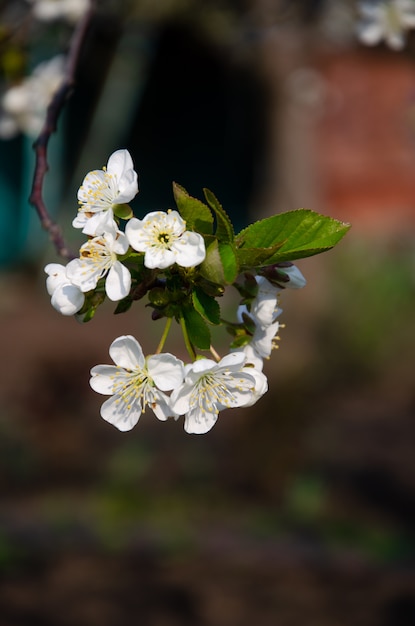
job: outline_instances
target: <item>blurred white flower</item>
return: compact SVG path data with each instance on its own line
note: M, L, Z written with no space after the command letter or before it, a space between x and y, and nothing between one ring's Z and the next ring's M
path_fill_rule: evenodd
M186 224L177 211L171 210L166 213L161 211L150 212L141 220L133 218L127 223L125 231L131 246L134 250L145 253L144 262L145 267L164 269L176 263L183 267L193 267L199 265L205 259L206 251L203 237L198 233L185 230Z
M167 353L151 355L145 358L141 346L134 337L129 335L119 337L111 344L109 352L115 365L97 365L91 369L90 386L98 393L112 396L101 406L101 415L103 419L112 424L121 431L129 431L135 426L147 406L151 408L158 419L164 421L175 415L170 406L169 398L164 392L179 386L183 380L184 372L183 363L173 355Z
M29 0L33 6L32 10L34 15L38 20L47 22L60 19L64 19L72 23L77 22L89 8L90 4L89 0Z
M180 387L173 390L170 400L173 411L179 415L185 415L184 429L189 433L198 434L203 434L209 431L217 421L219 411L226 409L251 405L257 400L262 391L265 392L264 381L265 376L260 372L254 375L247 371L251 368L244 368L245 360L245 355L238 353L230 353L218 362L205 358L199 359L185 367L185 377L184 382Z
M113 208L117 205L128 203L138 194L138 176L134 169L133 161L127 149L120 149L111 154L105 167L101 170L93 170L86 175L81 186L78 191L79 211L72 224L76 228L83 228L82 232L91 236L99 235L118 228L114 218Z
M105 290L109 300L118 301L127 296L131 286L131 275L129 270L118 260L117 255L122 255L126 253L129 246L124 233L109 232L89 240L80 247L80 257L69 262L66 268L66 273L71 282L79 287L84 293L94 289L101 278L106 277Z
M404 47L406 40L406 31L415 27L415 4L414 0L383 0L376 2L370 2L366 0L362 0L358 5L358 9L362 20L357 24L357 35L360 41L367 45L376 45L383 39L390 48L394 50L400 50Z
M47 108L53 96L62 83L64 76L64 68L65 60L64 56L60 55L37 65L31 75L27 77L19 84L9 88L4 94L1 101L0 126L0 137L7 139L12 137L21 132L35 138L40 132L44 124Z
M46 281L47 290L51 298L51 303L54 308L63 315L69 316L77 313L83 306L85 299L84 293L79 288L71 282L66 273L66 267L60 264L54 263L47 264L44 271L49 275Z

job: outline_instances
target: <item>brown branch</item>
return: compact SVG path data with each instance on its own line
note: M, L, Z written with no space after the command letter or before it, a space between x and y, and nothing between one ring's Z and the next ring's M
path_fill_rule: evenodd
M40 133L33 146L35 153L35 166L31 193L28 201L33 205L38 214L43 229L47 231L59 255L67 259L75 257L66 246L60 227L50 216L43 198L43 186L45 175L49 168L47 156L48 146L51 135L56 131L58 118L67 100L71 96L75 83L75 76L81 52L92 18L95 13L95 2L91 2L90 8L78 23L72 36L67 56L64 80L54 95L47 109L45 122Z

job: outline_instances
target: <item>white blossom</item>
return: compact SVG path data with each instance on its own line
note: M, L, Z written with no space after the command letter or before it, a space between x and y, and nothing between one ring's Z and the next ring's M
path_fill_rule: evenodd
M251 404L256 401L256 387L259 393L262 382L244 368L245 360L245 355L238 353L231 353L221 359L218 363L206 358L199 359L185 367L185 377L184 382L180 387L173 390L170 400L173 411L180 415L185 415L184 427L187 433L203 434L209 431L217 421L219 411L229 408L239 407Z
M103 235L88 240L80 249L80 257L69 262L66 269L67 275L73 284L77 285L83 292L87 292L95 288L99 280L105 276L105 290L109 300L118 301L128 295L131 285L131 275L129 270L118 260L117 255L122 255L126 253L129 247L127 239L123 233L115 232L108 232Z
M83 306L85 299L84 293L75 285L71 282L66 273L66 267L60 264L55 263L51 263L45 266L45 271L48 275L46 282L47 291L51 297L51 304L57 311L64 315L68 316L76 314Z
M264 326L268 326L274 323L276 318L281 312L278 306L278 293L280 292L280 288L275 286L263 276L257 276L255 277L258 287L257 293L250 306L250 313L257 323Z
M157 211L148 213L142 220L133 217L127 224L125 231L131 246L134 250L145 253L144 261L145 267L164 269L176 263L184 267L193 267L200 264L205 258L206 252L203 237L198 233L186 230L186 224L177 211L171 210L167 212Z
M282 268L282 272L287 275L289 279L288 283L284 283L284 287L287 287L295 289L299 289L305 287L306 283L306 279L302 273L296 265L293 264L289 266Z
M307 282L304 276L298 267L292 263L288 262L274 265L264 270L264 274L267 278L272 280L273 285L280 290L285 288L298 289L305 287Z
M135 425L148 405L159 419L163 421L176 415L171 408L169 398L164 392L169 391L179 386L183 382L184 370L183 363L173 355L166 353L151 355L145 358L139 342L132 335L120 336L111 344L109 352L115 365L97 365L91 369L90 386L98 393L112 396L101 406L101 415L103 419L112 424L121 431L130 431Z
M48 22L60 19L64 19L72 23L76 23L88 9L90 4L88 0L29 0L33 6L32 10L34 15L38 20Z
M0 137L8 139L22 132L33 138L39 135L44 123L47 108L53 96L62 83L64 76L64 56L58 55L47 61L42 62L33 70L32 74L27 77L20 83L9 88L4 94L1 101L0 128Z
M248 343L243 347L235 349L233 352L245 354L246 362L252 364L256 369L261 371L263 366L263 359L268 359L276 345L277 334L280 328L280 324L278 320L268 325L261 325L258 321L251 317L251 319L255 325L255 329ZM240 312L241 306L238 310L238 314L242 313Z
M357 26L357 35L360 41L367 45L374 45L379 43L383 38L389 47L395 50L400 50L404 47L406 40L406 31L415 27L415 4L414 0L382 0L376 3L363 0L358 5L358 9L361 16L361 19Z
M268 382L267 378L262 371L262 367L256 368L254 364L251 366L244 366L242 370L254 378L255 382L255 386L252 393L252 399L248 403L244 404L244 407L249 407L256 403L268 390Z
M72 224L76 228L82 228L82 232L91 236L99 235L117 228L117 224L114 219L113 209L117 205L128 203L138 194L138 176L135 170L130 153L125 149L121 149L114 152L109 158L106 166L101 170L93 170L86 175L81 186L78 191L79 211Z
M278 305L278 298L279 288L275 286L262 276L255 276L258 286L257 294L251 303L249 308L245 305L239 305L237 312L237 317L240 322L244 322L244 315L249 317L254 327L254 331L249 341L245 346L235 349L234 352L243 353L246 357L246 362L254 365L257 370L262 370L263 364L263 359L269 358L272 351L276 344L275 342L280 326L278 319L277 319L282 312Z

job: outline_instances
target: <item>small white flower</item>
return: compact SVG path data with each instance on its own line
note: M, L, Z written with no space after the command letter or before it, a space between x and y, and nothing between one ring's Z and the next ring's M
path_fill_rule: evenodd
M256 368L254 364L253 366L244 366L242 370L254 378L255 382L255 386L253 390L252 397L251 401L245 404L244 407L249 407L256 403L268 390L268 383L267 378L262 371L262 367Z
M51 304L57 311L64 315L68 316L76 314L82 307L85 301L85 297L81 290L75 285L71 283L66 273L66 267L60 264L52 263L45 266L45 271L48 275L46 282L47 291L51 297Z
M257 276L255 277L258 287L257 294L250 306L250 313L257 323L264 326L268 326L274 323L277 316L281 313L281 309L278 308L278 294L281 289L275 286L263 276Z
M116 205L128 203L138 194L138 176L134 169L133 163L130 153L125 149L116 150L109 158L107 166L100 170L93 170L86 175L81 186L78 191L79 211L72 224L76 228L82 228L82 232L92 237L118 228L114 218L113 210Z
M272 350L276 347L275 340L281 324L278 320L267 326L256 324L255 330L251 340L250 345L256 355L262 359L270 357Z
M121 431L129 431L135 426L147 405L151 408L159 420L165 421L168 417L176 416L170 405L169 398L164 392L178 387L183 382L184 370L183 363L174 356L168 353L151 355L145 358L141 346L134 337L128 335L119 337L111 344L109 352L115 365L97 365L91 369L90 386L98 393L112 396L101 406L101 415L103 419L117 427Z
M200 264L205 258L206 253L203 237L198 233L185 230L186 224L177 211L170 210L166 213L161 211L151 212L141 220L133 218L128 222L125 231L131 246L137 251L145 253L144 261L145 267L164 269L176 263L183 267L193 267Z
M231 353L241 353L245 356L245 360L246 364L252 365L256 371L263 371L263 357L259 355L259 353L255 350L255 346L251 342L240 348L233 349Z
M263 359L268 359L270 356L272 351L276 346L276 339L280 324L278 320L268 325L263 325L250 316L255 325L255 329L251 339L245 346L235 349L233 352L245 354L246 362L252 364L257 370L262 370L263 364ZM238 316L240 315L243 309L245 309L243 312L247 314L246 309L243 305L238 310Z
M283 273L287 274L289 279L288 283L284 284L284 286L289 288L298 289L302 288L306 286L306 280L304 276L297 266L293 264L291 266L282 268Z
M278 307L278 298L279 288L275 286L262 276L255 276L258 286L257 294L251 303L249 311L246 305L239 305L237 312L238 321L243 322L243 315L248 315L255 327L252 337L249 342L243 347L235 349L234 352L246 354L246 362L252 364L256 369L261 371L263 366L263 359L268 358L276 344L275 339L281 324L277 319L282 312L282 309Z
M47 108L53 96L62 83L64 76L64 56L60 55L41 63L33 70L32 74L24 79L21 83L10 88L4 94L1 102L2 112L0 122L1 138L10 138L21 132L33 138L39 135L44 123Z
M405 31L415 27L415 2L412 0L382 0L376 3L363 0L358 6L359 11L362 19L357 27L357 35L360 41L367 45L374 45L379 43L383 38L389 47L395 50L400 50L404 47L406 39Z
M35 17L41 21L49 22L59 19L65 19L72 23L74 23L80 19L89 7L89 0L29 0L33 5L33 13Z
M170 400L173 411L180 415L185 415L184 429L189 433L200 434L206 433L213 427L217 420L219 411L229 408L245 406L255 401L255 389L260 386L256 378L244 369L245 355L238 353L232 353L222 358L219 363L206 358L199 359L185 367L185 379L183 385L173 391Z
M304 276L297 266L289 262L278 264L265 268L264 273L267 278L272 280L272 284L281 290L286 288L297 289L303 288L306 284L306 280Z
M80 258L70 261L66 268L67 275L71 282L79 287L82 292L87 292L95 288L100 279L106 276L105 289L108 298L113 301L118 301L128 295L131 285L131 275L128 269L117 259L117 255L125 254L129 247L127 239L123 233L108 232L103 235L88 240L80 249Z

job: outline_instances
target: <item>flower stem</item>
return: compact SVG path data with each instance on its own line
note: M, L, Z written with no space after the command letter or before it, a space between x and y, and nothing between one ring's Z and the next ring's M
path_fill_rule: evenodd
M196 354L193 346L190 340L186 326L185 321L183 317L180 317L180 323L183 335L185 345L190 357L194 361L196 358Z
M170 330L172 322L172 318L168 316L163 333L157 348L156 353L156 354L160 354L163 348Z
M210 351L213 356L218 363L221 359L220 355L218 353L213 346L212 344L210 347Z

